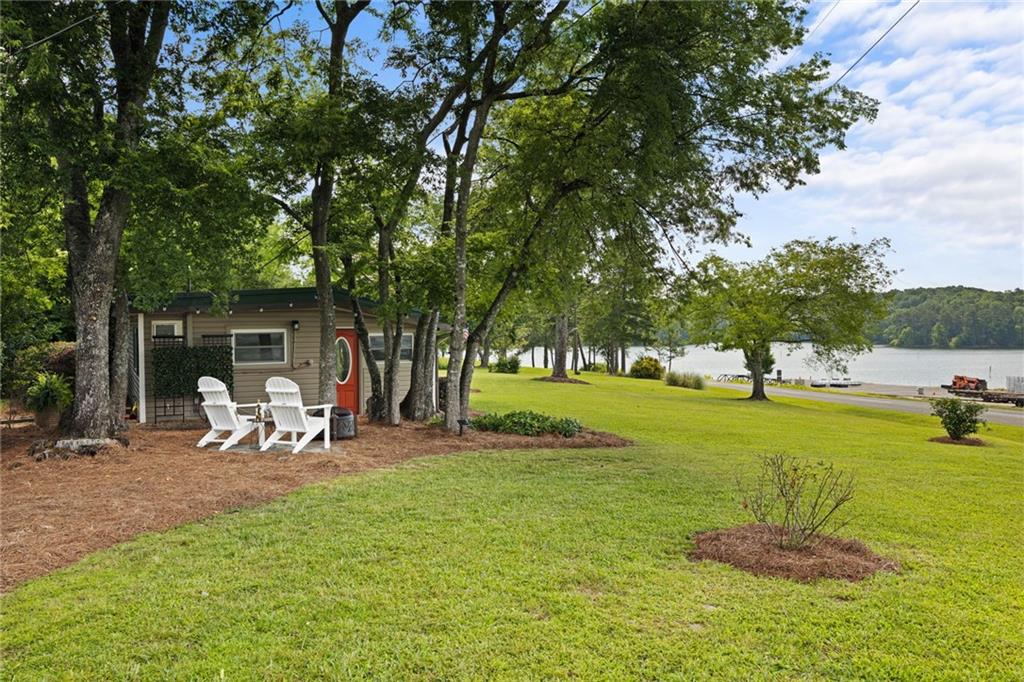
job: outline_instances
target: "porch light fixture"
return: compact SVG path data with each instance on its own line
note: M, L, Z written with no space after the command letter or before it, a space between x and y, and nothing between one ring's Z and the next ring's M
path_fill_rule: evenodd
M300 324L299 320L292 320L291 323L291 327L294 333L300 330Z

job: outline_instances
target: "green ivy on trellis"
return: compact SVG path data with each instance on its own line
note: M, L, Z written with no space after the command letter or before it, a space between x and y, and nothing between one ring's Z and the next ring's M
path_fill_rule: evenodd
M202 376L209 376L222 380L227 386L229 391L233 392L233 364L232 347L225 346L176 346L154 347L152 352L154 384L153 390L155 398L168 398L193 395L198 392L198 379Z

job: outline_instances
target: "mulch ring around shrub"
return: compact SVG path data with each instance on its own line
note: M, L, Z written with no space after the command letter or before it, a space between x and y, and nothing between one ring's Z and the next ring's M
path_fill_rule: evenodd
M810 582L822 578L846 580L852 582L864 579L879 571L897 572L899 567L896 562L873 553L859 540L822 536L809 546L798 549L783 549L777 545L773 531L760 524L750 524L742 526L699 533L693 539L697 547L689 555L693 561L710 560L728 564L755 575L780 577L800 582Z
M584 380L567 377L562 377L546 376L533 379L536 381L541 381L555 383L573 384L590 385L590 383Z
M0 487L3 493L0 521L0 592L74 562L89 553L131 539L141 533L159 531L238 508L262 504L302 486L351 473L396 465L412 458L461 452L511 449L623 447L632 443L616 435L587 430L570 439L555 435L533 437L467 430L462 437L439 428L404 421L398 428L369 423L360 418L358 439L333 442L329 452L317 446L298 454L276 451L259 452L251 436L239 447L223 452L210 447L198 449L196 443L206 430L195 423L171 423L154 426L133 426L128 433L129 445L106 448L92 456L36 460L32 446L49 435L32 425L0 429Z
M978 438L970 438L954 439L948 436L941 436L939 437L933 437L928 440L931 442L968 446L987 446L986 442Z

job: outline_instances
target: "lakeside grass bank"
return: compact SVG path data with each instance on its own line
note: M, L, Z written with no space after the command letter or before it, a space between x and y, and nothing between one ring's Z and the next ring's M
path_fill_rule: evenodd
M316 484L264 506L222 515L119 545L17 589L0 601L5 678L187 678L270 679L372 677L377 679L482 678L687 679L1017 677L1021 672L1020 584L1024 429L996 425L980 435L991 445L967 449L927 441L942 432L936 418L786 398L752 404L726 388L692 391L643 380L586 374L591 386L536 382L543 372L526 370L520 375L477 374L474 410L533 409L633 438L637 445L622 449L485 452L414 460L404 465ZM748 522L737 498L735 475L753 475L758 456L769 451L829 461L855 474L857 485L851 524L842 532L901 563L900 574L879 574L861 583L824 581L808 585L751 576L728 566L686 559L694 532Z

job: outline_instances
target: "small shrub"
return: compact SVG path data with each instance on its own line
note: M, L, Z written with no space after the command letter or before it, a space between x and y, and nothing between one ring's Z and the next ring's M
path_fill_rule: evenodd
M691 372L676 372L672 371L665 374L665 383L670 386L687 388L697 390L703 390L705 387L705 381L703 376L699 374Z
M61 410L70 405L73 399L72 391L67 380L59 375L51 372L45 372L37 375L36 380L27 390L25 400L26 406L35 411L40 412L52 409Z
M582 431L582 425L576 420L569 418L557 418L531 411L515 411L504 414L489 413L471 419L471 427L483 431L489 431L530 436L537 436L547 434L557 434L567 438L574 436Z
M650 356L642 356L632 363L629 371L629 375L634 378L660 380L664 373L664 368L660 362L654 357Z
M980 403L952 398L931 399L932 415L939 417L945 430L951 439L960 440L969 435L978 432L980 425L987 422L980 416L986 408Z
M518 356L509 356L499 359L489 365L488 370L495 373L518 374L520 367L520 361Z
M791 549L803 547L817 535L824 534L827 527L833 532L846 524L836 518L836 513L852 499L854 487L852 476L834 469L831 464L815 463L781 455L763 455L760 474L753 488L743 492L742 506L750 512L756 520L771 532L780 547Z
M25 403L28 389L35 385L37 377L40 373L53 373L66 379L69 385L73 386L75 378L75 344L71 342L53 342L38 344L24 348L18 351L10 368L6 370L3 378L5 391L18 402Z
M602 363L601 362L590 364L589 371L601 373L607 373L608 369L606 363Z
M445 418L441 415L434 415L426 420L424 423L426 427L443 427L445 423Z

